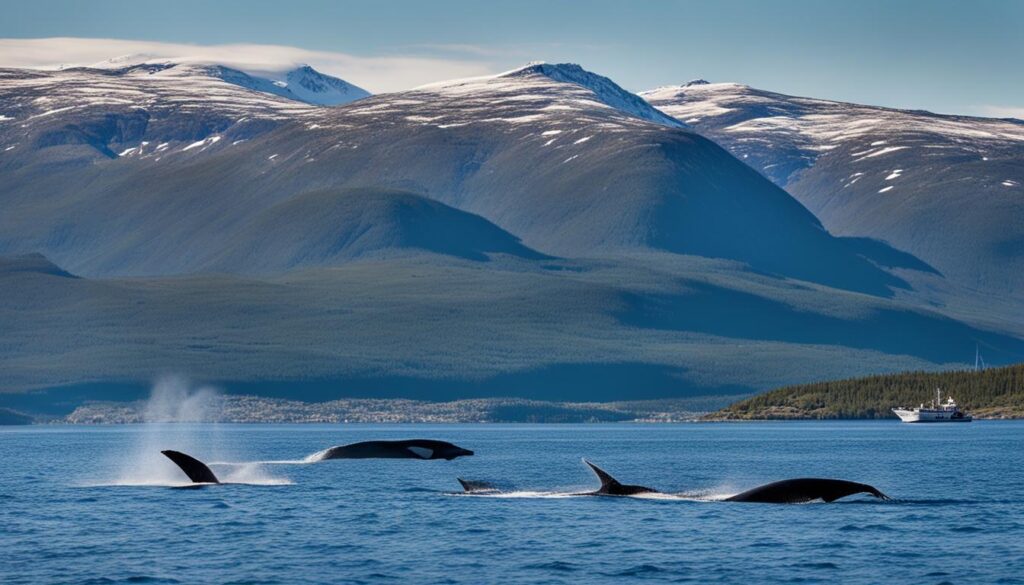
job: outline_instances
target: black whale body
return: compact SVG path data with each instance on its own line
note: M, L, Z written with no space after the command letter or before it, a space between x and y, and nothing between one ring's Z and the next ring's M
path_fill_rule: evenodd
M888 500L887 496L872 486L865 484L843 480L815 478L799 478L779 481L751 489L726 499L733 502L772 503L802 503L820 499L826 502L832 502L841 498L858 493L867 493L879 499Z
M450 460L463 456L473 456L473 452L450 443L436 440L416 439L412 440L386 441L369 441L334 447L328 449L320 456L318 460L339 459L396 458L421 459L427 460L438 459Z
M186 454L177 451L169 450L164 450L160 452L167 457L179 467L188 477L193 483L220 483L218 479L208 466L196 459Z

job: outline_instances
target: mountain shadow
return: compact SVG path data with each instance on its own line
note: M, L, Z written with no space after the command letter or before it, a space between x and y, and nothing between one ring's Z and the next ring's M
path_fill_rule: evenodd
M848 319L800 309L780 301L708 284L688 283L693 293L684 295L630 295L627 300L627 310L619 314L624 323L645 328L699 332L739 339L770 340L794 343L835 345L917 357L936 363L963 362L977 344L982 345L993 364L1013 363L1024 359L1024 340L1005 335L984 331L935 313L881 306L869 308L864 315Z
M403 251L424 251L478 261L486 261L489 254L505 254L530 259L548 258L522 245L517 238L480 217L406 191L365 187L348 189L325 189L302 194L270 208L260 214L230 242L225 252L210 262L209 267L233 271L270 273L304 267L333 265L371 254L399 253Z

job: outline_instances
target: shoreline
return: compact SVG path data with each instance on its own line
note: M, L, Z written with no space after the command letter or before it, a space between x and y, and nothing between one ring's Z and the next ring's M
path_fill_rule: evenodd
M71 422L61 419L15 424L0 424L0 428L45 427L51 428L68 427L106 427L154 424L214 424L240 426L279 425L330 425L343 426L406 425L414 426L453 425L559 426L629 425L644 426L680 425L737 425L763 423L837 423L859 422L900 423L899 418L732 418L706 419L699 416L691 418L669 419L594 420L578 421L520 421L498 420L373 420L347 421L293 420L192 420L156 421L91 421ZM1008 422L1024 420L1024 416L1002 417L983 417L975 416L972 422ZM905 423L912 426L933 426L940 423Z
M678 399L608 402L564 402L509 398L469 399L441 402L400 399L340 399L322 402L314 402L247 395L211 394L192 394L188 400L165 400L161 397L129 402L97 401L83 403L64 414L16 413L20 416L15 422L58 425L91 424L126 424L150 422L211 422L269 424L273 423L294 424L375 424L398 423L432 424L513 423L540 424L563 423L661 423L696 422L731 399L727 397L698 397Z

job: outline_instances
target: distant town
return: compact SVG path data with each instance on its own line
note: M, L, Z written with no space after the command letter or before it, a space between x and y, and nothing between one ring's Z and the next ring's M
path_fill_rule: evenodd
M673 400L604 403L577 403L495 398L436 402L394 399L345 399L319 403L251 396L220 395L213 398L202 414L188 419L161 420L146 409L146 402L93 402L80 406L67 416L49 422L71 424L123 424L151 422L298 423L492 423L509 422L562 423L608 422L672 422L691 421L714 409L721 398L707 399L697 398Z

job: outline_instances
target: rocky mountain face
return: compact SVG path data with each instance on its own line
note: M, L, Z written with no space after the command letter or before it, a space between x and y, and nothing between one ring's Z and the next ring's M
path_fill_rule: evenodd
M641 93L653 105L692 126L786 190L813 212L834 235L879 239L914 255L936 269L945 279L979 295L1024 298L1024 122L899 110L784 95L733 83L698 82Z
M262 96L241 119L236 109L222 131L210 127L175 142L164 133L157 139L148 123L116 133L117 158L95 147L91 164L53 165L83 150L78 142L39 137L69 136L97 114L92 108L61 111L49 123L18 128L26 144L10 175L20 178L6 196L12 212L3 221L6 252L42 251L59 264L82 275L155 275L193 272L214 265L223 270L247 272L248 264L227 265L220 259L275 206L326 188L371 188L405 191L484 218L540 254L571 257L632 253L655 250L740 261L760 270L880 294L901 282L864 259L846 242L832 238L803 206L709 140L687 130L606 79L573 66L534 65L493 77L449 82L368 98L330 109L309 109ZM188 118L160 108L182 108L179 101L165 98L133 114L180 122ZM281 120L281 108L294 108L293 119Z

